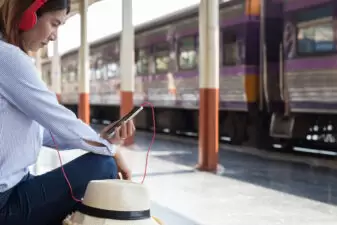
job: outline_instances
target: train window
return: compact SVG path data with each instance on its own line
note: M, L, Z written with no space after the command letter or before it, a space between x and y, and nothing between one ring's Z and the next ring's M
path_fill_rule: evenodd
M168 56L159 56L155 58L156 67L155 70L156 68L156 73L160 73L167 72L169 67L170 57Z
M77 62L74 66L73 71L75 73L74 77L75 75L75 81L78 81L78 67Z
M95 78L95 62L93 58L91 56L90 61L90 80L94 80Z
M196 43L196 39L193 37L187 37L179 40L179 68L183 70L194 69L196 68L197 64L197 58Z
M136 60L136 62L137 74L142 75L149 74L149 49L141 49L137 51Z
M96 73L96 79L98 80L102 78L103 76L102 66L103 62L101 59L98 59L96 63L96 69L95 67Z
M297 14L297 55L307 55L327 53L336 51L336 44L334 38L334 26L333 17L334 13L332 5L328 6L320 7L302 11Z
M332 52L336 51L336 45L334 41L334 35L333 22L329 23L325 23L306 26L298 26L297 41L297 51L299 55L303 54L320 53L328 52Z
M96 69L96 74L95 78L96 80L100 80L101 78L101 71L100 71Z
M109 79L108 74L108 68L106 64L103 64L101 68L101 73L104 80L105 80Z
M62 84L66 84L67 82L67 78L64 74L62 77Z
M62 83L67 83L68 80L67 67L62 67L61 69Z
M96 76L95 78L95 68L94 67L90 67L90 80L95 80Z
M118 76L119 74L119 63L117 62L112 62L108 64L107 65L107 74L109 78Z
M155 67L156 73L163 73L168 71L169 70L170 58L170 47L169 43L162 43L160 44L155 46L154 56L155 62Z
M196 62L196 65L200 64L199 63L199 55L200 49L199 42L200 40L198 35L195 40L196 55L196 60L195 58Z
M223 64L224 66L235 65L237 64L238 53L238 49L237 38L235 34L231 34L226 32L224 32L222 37L223 43L223 48L222 46L223 52L222 51L223 57Z
M75 73L74 69L72 65L68 66L68 72L69 82L74 82L76 78L75 77Z
M75 70L74 72L73 70L69 72L70 82L75 82L76 80L76 75Z

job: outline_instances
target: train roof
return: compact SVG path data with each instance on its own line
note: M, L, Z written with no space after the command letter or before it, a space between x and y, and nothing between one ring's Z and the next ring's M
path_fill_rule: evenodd
M153 29L155 29L168 24L177 22L186 19L193 17L198 16L199 8L199 4L193 4L193 5L176 11L165 15L160 17L155 18L151 20L135 26L135 35ZM90 43L90 47L96 47L102 45L119 38L121 34L121 31L114 33L94 41ZM220 0L219 9L232 6L246 0ZM76 47L62 54L62 56L68 56L78 51L79 47Z

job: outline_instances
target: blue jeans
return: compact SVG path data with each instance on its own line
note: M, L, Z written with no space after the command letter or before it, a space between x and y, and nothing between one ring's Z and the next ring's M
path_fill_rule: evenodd
M71 198L70 189L63 175L61 168L58 168L45 174L37 176L31 176L14 187L6 204L0 211L0 225L61 225L64 218L75 210L78 203ZM87 153L64 165L64 169L72 187L74 195L77 199L81 199L84 195L87 185L91 180L110 179L116 179L118 172L117 166L113 157L105 156L91 153Z

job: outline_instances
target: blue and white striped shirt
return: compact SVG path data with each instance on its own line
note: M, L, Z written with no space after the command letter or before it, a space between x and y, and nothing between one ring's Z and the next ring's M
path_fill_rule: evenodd
M31 58L19 48L0 39L0 192L3 192L15 186L28 172L28 167L36 163L39 152L42 146L55 147L49 131L51 131L60 150L73 149L82 149L99 154L112 155L115 153L115 147L106 140L101 138L92 128L78 119L74 113L58 103L56 95L50 91L44 83L38 76L38 72ZM82 139L102 143L106 147L96 147L88 144Z

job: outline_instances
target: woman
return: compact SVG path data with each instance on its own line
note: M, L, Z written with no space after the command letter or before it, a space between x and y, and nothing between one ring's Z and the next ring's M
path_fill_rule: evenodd
M0 28L1 32L0 49L0 225L47 225L60 224L65 217L75 209L77 202L73 200L67 183L60 168L39 176L30 176L27 167L35 163L42 145L54 147L54 140L59 149L82 149L90 152L65 165L64 169L70 182L75 197L79 199L83 196L87 185L90 180L107 179L117 179L118 169L124 175L126 179L130 179L130 173L114 144L132 135L135 129L134 124L130 122L117 129L114 138L109 139L105 132L109 127L107 127L99 134L82 122L70 111L58 103L56 96L48 90L46 86L38 77L36 69L31 59L27 54L28 51L35 51L57 38L57 31L59 26L64 23L66 17L69 12L70 0L48 0L42 7L37 10L37 22L30 28L22 26L22 22L26 23L27 18L23 19L24 12L37 0L2 0L0 7Z

